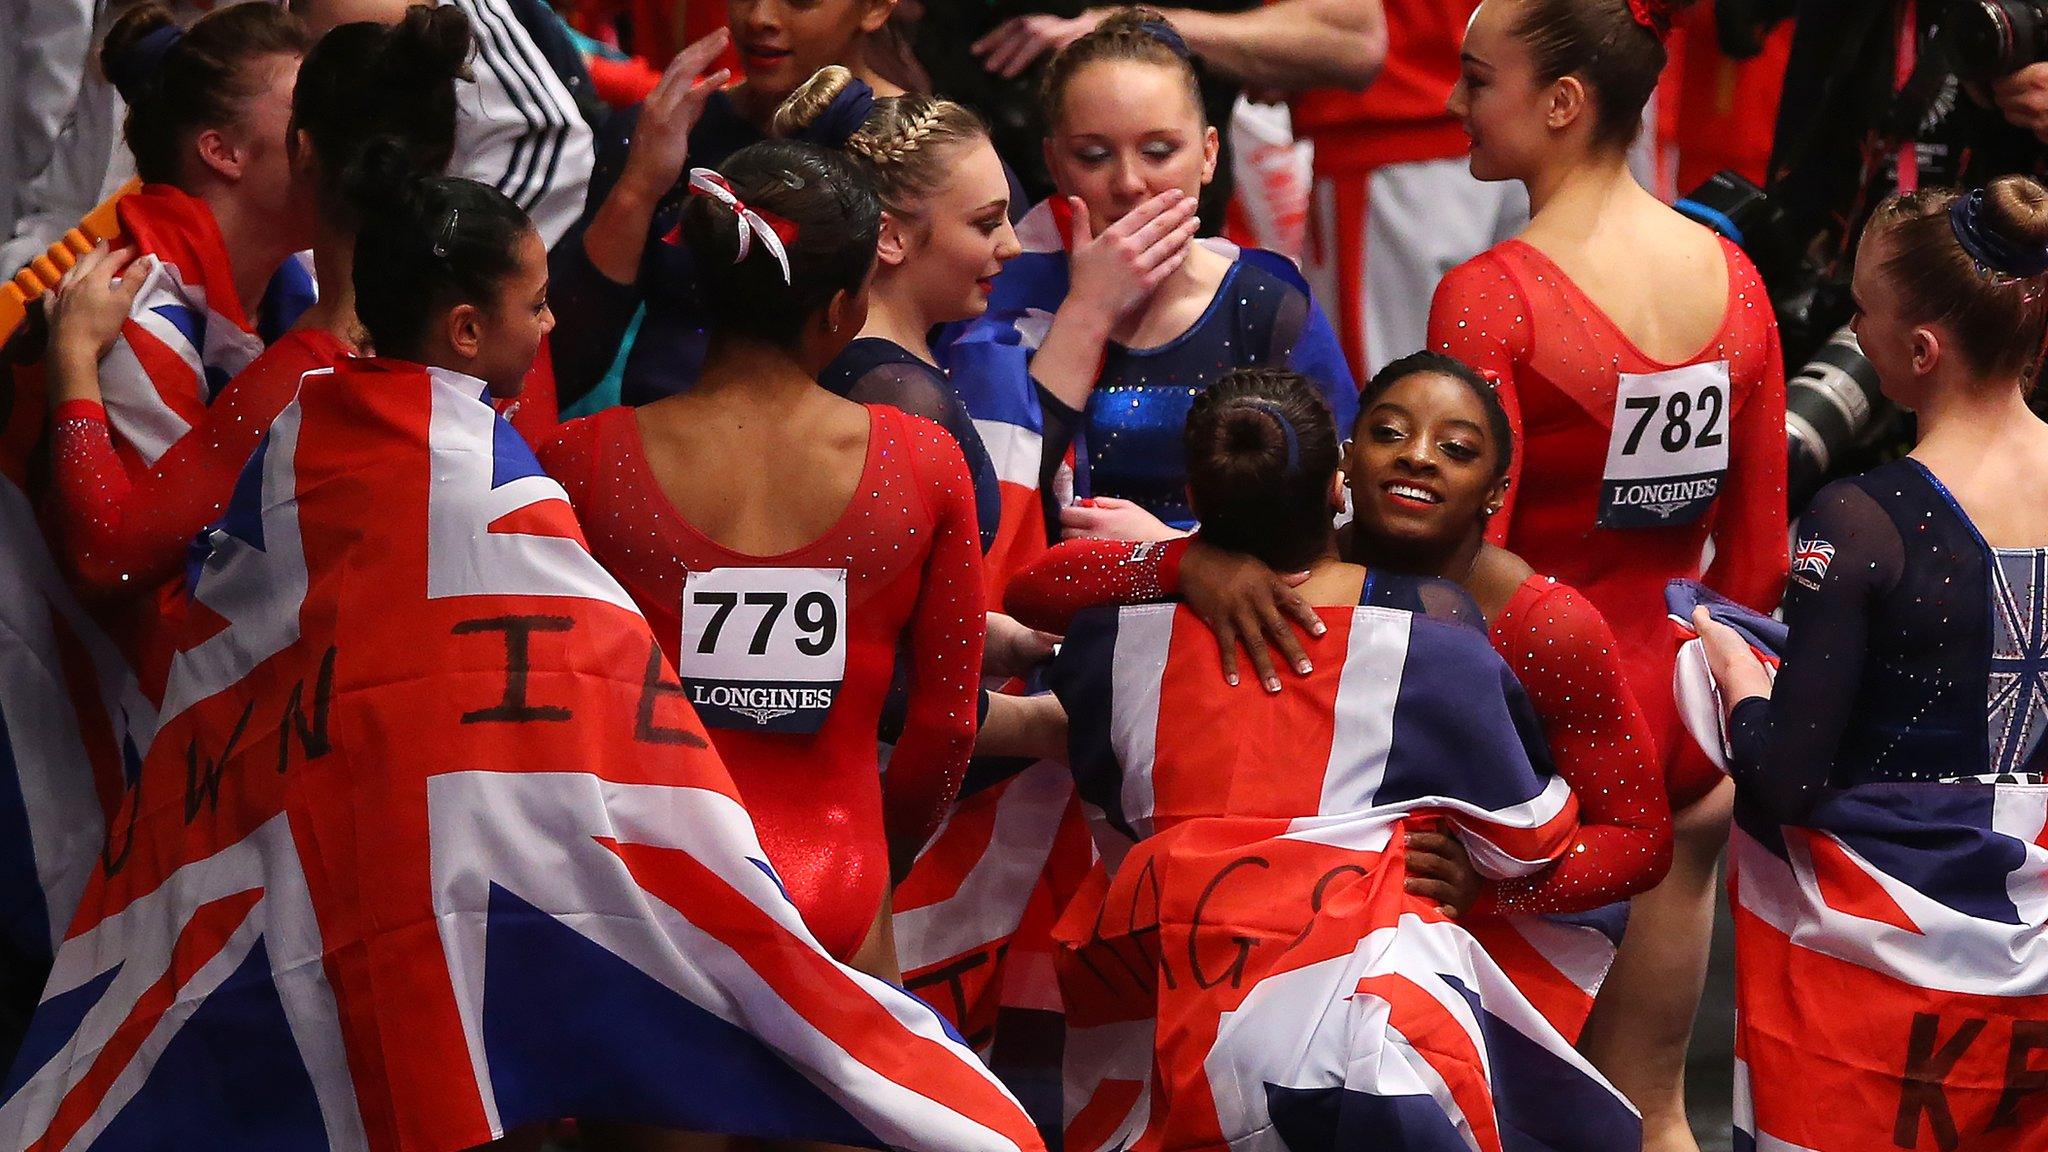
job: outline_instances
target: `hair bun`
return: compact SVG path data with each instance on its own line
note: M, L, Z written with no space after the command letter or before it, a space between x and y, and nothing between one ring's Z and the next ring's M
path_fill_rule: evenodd
M390 29L384 56L383 79L417 90L431 90L451 81L472 79L469 64L475 48L471 20L461 8L451 4L435 5L416 5L408 8L402 21Z
M834 150L842 150L863 127L875 105L875 96L871 87L842 65L828 65L815 73L782 102L772 118L770 134L775 137L797 140Z
M117 19L107 33L99 55L102 72L124 101L133 104L144 89L161 71L165 57L184 33L171 13L163 4L148 2L129 9Z
M2023 175L2008 175L1992 180L1983 191L1983 220L1993 231L2013 244L2031 250L2048 249L2048 188L2031 178Z

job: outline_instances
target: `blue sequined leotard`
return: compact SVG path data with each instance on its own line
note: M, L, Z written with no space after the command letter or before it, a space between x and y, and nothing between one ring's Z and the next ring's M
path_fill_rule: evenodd
M1302 289L1247 258L1233 262L1204 315L1182 335L1156 348L1134 349L1111 343L1080 433L1087 473L1080 483L1087 495L1131 499L1174 527L1190 527L1194 518L1188 506L1182 432L1195 396L1225 372L1238 367L1269 366L1291 368L1312 378L1332 407L1341 434L1347 434L1357 411L1357 389L1328 321Z

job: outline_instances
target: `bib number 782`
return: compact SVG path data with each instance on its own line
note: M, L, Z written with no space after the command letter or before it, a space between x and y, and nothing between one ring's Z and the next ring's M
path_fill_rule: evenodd
M1646 433L1662 412L1661 429L1655 444L1666 453L1678 453L1689 447L1710 448L1723 443L1721 424L1725 409L1725 392L1719 384L1709 383L1701 388L1697 395L1683 390L1674 391L1663 397L1652 395L1628 397L1623 400L1623 407L1637 415L1623 448L1623 455L1636 455Z
M1619 375L1597 520L1602 528L1626 529L1681 526L1699 519L1713 503L1728 467L1731 395L1728 362L1716 361L1649 373Z

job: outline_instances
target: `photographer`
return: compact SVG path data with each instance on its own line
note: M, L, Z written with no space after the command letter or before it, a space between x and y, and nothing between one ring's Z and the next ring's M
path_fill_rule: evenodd
M2002 174L2048 175L2048 0L1718 0L1721 39L1732 56L1753 50L1763 30L1790 15L1796 22L1766 187L1762 192L1723 173L1679 205L1717 227L1728 224L1760 268L1777 311L1788 371L1789 500L1796 515L1827 479L1863 470L1901 453L1911 439L1911 419L1882 398L1873 372L1847 328L1854 311L1847 284L1857 241L1872 211L1893 191L1936 186L1978 186Z

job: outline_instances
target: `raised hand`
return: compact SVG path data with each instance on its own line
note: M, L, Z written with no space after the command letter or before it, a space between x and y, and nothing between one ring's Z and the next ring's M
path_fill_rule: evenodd
M1196 199L1175 188L1155 195L1097 234L1084 201L1070 197L1072 210L1069 303L1099 311L1119 322L1138 309L1184 261L1199 226Z
M711 94L720 89L730 77L730 70L722 68L706 76L703 71L724 50L730 34L723 26L683 49L672 61L644 102L619 183L653 200L662 197L679 181L688 159L688 139Z

